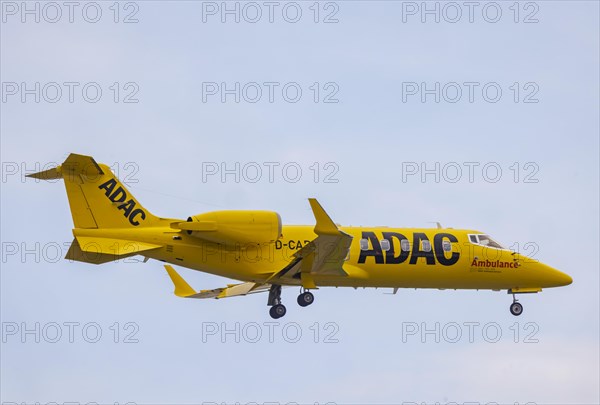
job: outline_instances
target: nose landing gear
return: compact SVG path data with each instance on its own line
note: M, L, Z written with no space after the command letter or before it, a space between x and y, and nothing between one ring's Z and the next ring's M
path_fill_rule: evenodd
M510 306L510 311L512 315L517 316L521 315L523 311L523 306L517 300L515 296L515 294L513 294L513 302Z

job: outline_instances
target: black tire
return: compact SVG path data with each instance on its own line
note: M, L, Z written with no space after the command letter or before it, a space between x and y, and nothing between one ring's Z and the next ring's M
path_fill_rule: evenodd
M277 304L277 305L272 306L269 312L270 316L274 319L278 319L282 317L286 314L286 308L285 306L281 304Z
M513 302L510 306L510 310L511 314L515 316L519 316L522 314L523 310L523 306L518 302Z
M298 296L297 300L298 304L302 307L305 307L312 304L314 301L314 295L310 292L306 291Z

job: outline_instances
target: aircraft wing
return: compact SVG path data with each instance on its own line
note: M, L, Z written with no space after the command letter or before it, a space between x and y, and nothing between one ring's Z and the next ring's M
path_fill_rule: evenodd
M204 290L196 291L177 273L173 267L169 265L164 265L165 268L175 287L174 294L180 297L204 299L209 298L218 299L236 296L246 295L261 292L268 291L270 287L270 284L264 284L249 282L237 284L231 284L226 287L209 290Z
M317 288L313 279L313 274L326 275L348 276L343 269L343 265L348 253L353 238L338 228L316 199L310 198L309 202L316 220L314 232L319 236L295 253L293 261L283 269L272 276L268 281L277 285L276 279L300 279L303 287L312 289Z

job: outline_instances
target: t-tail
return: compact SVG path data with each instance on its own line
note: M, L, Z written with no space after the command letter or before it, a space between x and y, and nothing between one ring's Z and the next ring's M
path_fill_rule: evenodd
M94 263L98 264L137 254L141 251L155 248L133 241L117 240L96 235L96 230L129 229L158 226L161 220L146 210L116 177L107 165L97 163L92 157L75 154L70 154L62 164L54 168L26 176L44 180L63 179L64 181L74 225L74 231L75 239L67 255L68 259ZM117 248L108 248L116 243ZM135 252L130 249L131 245L135 248ZM125 247L127 243L129 248Z

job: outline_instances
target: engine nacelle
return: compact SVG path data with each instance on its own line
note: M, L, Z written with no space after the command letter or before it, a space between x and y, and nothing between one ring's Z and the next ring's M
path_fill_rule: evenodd
M282 222L278 213L270 211L255 211L245 210L243 211L232 210L228 211L217 211L200 214L188 218L187 222L181 222L176 224L176 228L186 230L188 234L208 241L227 244L236 244L255 243L257 244L273 242L280 238L282 231Z

